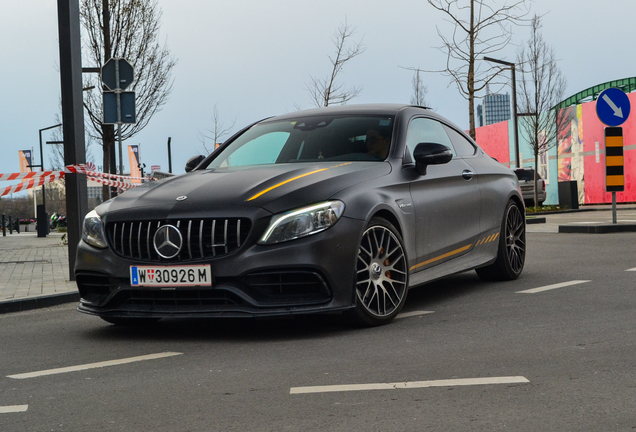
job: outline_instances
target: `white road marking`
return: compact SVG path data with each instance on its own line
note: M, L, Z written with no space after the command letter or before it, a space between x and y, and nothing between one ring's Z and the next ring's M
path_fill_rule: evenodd
M545 286L536 288L522 291L517 291L517 293L526 293L531 294L545 291L552 290L564 287L580 284L591 282L590 280L575 280L573 281L566 282Z
M104 367L119 365L141 361L158 359L168 357L184 354L183 353L171 352L163 352L165 353L160 353L122 359L94 363L61 368L21 374L7 376L8 378L19 379L24 379L50 375L72 372Z
M28 408L28 405L17 405L13 406L0 406L0 414L26 412Z
M328 392L362 391L375 390L388 390L455 386L466 386L479 385L500 384L529 383L530 381L522 376L513 376L509 377L472 378L468 379L453 379L429 381L406 382L388 383L356 384L322 386L300 387L291 387L290 394L323 393Z
M402 313L398 315L395 319L406 318L428 314L431 314L435 312L433 311L414 311L412 312Z
M625 270L626 271L636 271L636 268L633 268Z

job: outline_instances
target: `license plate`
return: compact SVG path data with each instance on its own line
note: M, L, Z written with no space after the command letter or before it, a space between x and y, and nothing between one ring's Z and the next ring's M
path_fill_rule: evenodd
M147 286L166 287L189 286L212 286L211 268L210 265L193 265L191 266L130 266L130 272L131 286Z

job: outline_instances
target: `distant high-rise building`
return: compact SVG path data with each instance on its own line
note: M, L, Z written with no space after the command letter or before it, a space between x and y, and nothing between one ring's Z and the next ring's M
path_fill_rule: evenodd
M489 125L511 119L510 96L507 92L506 94L487 94L483 99L483 105L478 105L477 110L477 114L479 121L479 126Z

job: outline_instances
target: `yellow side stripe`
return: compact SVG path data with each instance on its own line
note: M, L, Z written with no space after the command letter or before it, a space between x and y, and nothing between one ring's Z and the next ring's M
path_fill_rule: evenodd
M274 189L296 180L313 174L331 169L340 167L345 166L351 164L351 162L346 162L348 163L343 163L332 167L320 169L307 173L298 176L284 181L266 189L251 197L246 201L250 201L255 199Z
M470 244L455 250L447 253L426 261L418 264L410 268L410 272L411 271L422 266L441 260L460 253L465 251L469 249L474 245Z
M470 244L463 247L431 259L421 263L417 264L409 269L411 271L418 268L449 257L458 254L467 250L471 248L473 244ZM498 237L500 233L497 233L482 239L474 245L477 246L495 241Z

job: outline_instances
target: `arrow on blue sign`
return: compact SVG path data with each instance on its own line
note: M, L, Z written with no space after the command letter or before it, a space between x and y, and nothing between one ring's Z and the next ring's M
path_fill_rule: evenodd
M615 88L608 88L601 93L597 100L596 108L597 114L601 122L608 126L613 127L623 124L629 116L631 108L629 98L622 90Z
M622 108L621 107L617 107L607 94L606 94L604 95L603 96L603 100L608 103L608 104L613 111L614 111L614 115L623 118Z

